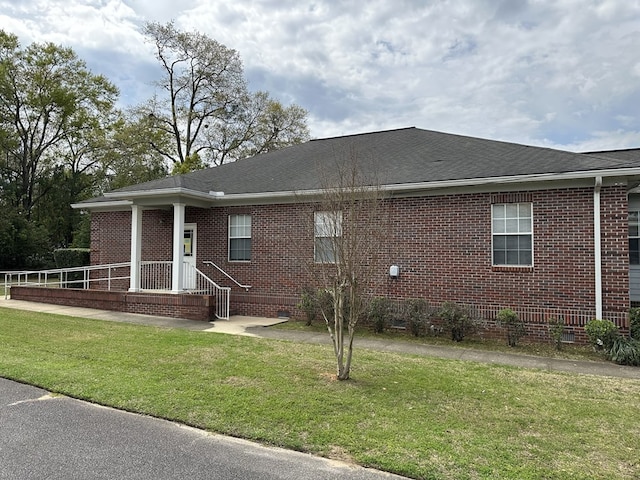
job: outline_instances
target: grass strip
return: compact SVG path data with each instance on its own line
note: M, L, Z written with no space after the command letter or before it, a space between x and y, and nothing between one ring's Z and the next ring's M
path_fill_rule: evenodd
M122 409L170 419L204 429L353 462L419 479L631 479L640 477L640 465L637 453L640 436L640 381L567 374L361 350L355 352L351 382L336 382L331 347L90 320L0 308L0 376L36 385L51 391Z
M436 335L414 336L403 329L395 329L389 328L381 333L374 332L370 326L358 325L356 334L357 338L370 338L382 340L407 342L420 344L443 345L452 348L494 351L506 353L547 357L551 358L596 361L604 361L605 357L601 352L597 352L589 345L583 345L570 343L562 344L560 349L556 348L550 338L548 342L529 341L525 338L516 347L507 345L506 336L502 339L483 336L482 331L474 335L466 336L462 342L454 342L448 334L442 333ZM317 320L313 325L308 325L301 321L296 320L278 324L272 327L274 329L321 333L327 333L326 326Z

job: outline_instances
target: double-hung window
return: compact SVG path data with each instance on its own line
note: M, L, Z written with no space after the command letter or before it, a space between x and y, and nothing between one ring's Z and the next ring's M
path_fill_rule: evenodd
M342 212L315 212L314 215L315 232L314 253L315 262L320 263L335 263L338 253L339 239L342 235Z
M251 216L246 214L241 214L239 215L229 215L229 261L251 261Z
M629 239L629 252L630 264L635 265L640 265L640 211L630 211L628 217Z
M505 203L505 204L492 204L492 253L494 266L533 266L533 215L531 203Z

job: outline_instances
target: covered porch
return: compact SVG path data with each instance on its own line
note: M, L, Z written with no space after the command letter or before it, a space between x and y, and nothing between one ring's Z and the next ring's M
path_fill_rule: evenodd
M197 268L197 223L185 223L187 202L173 202L169 205L145 205L145 202L130 204L131 214L130 263L129 292L139 292L143 290L167 290L175 294L191 291L206 290L220 288ZM143 261L142 256L143 248L143 210L158 209L173 209L172 236L170 242L172 256L171 260L163 261ZM168 239L160 239L160 243L169 243ZM202 207L198 202L195 206Z
M199 290L198 280L207 277L197 268L203 266L203 261L212 258L198 258L198 223L202 223L200 215L193 215L188 219L189 212L200 211L205 213L225 199L224 193L215 191L203 192L199 182L197 190L191 183L194 179L189 176L178 176L162 179L163 187L157 187L156 182L123 188L115 192L108 192L102 197L73 204L73 208L80 209L96 215L118 212L124 216L121 223L102 224L91 232L91 265L103 265L124 262L130 263L128 292L137 292L150 289L161 289L177 294ZM145 217L152 215L154 220L143 220L143 212ZM211 236L211 230L207 233L205 228L205 235ZM227 276L221 268L215 267ZM151 280L155 285L149 286ZM125 251L125 241L128 245Z
M213 262L211 244L218 242L221 235L226 235L221 224L211 225L210 211L225 195L220 192L203 193L180 185L167 188L148 190L144 189L131 191L122 190L116 195L108 193L103 198L74 205L74 208L86 210L99 217L117 212L115 216L101 218L118 218L116 222L91 222L96 226L91 235L91 272L83 274L89 289L127 291L127 298L162 298L161 304L183 304L193 302L187 298L181 300L171 299L172 295L179 297L211 297L211 304L215 309L212 316L219 319L228 319L230 315L229 305L232 285L236 285L248 290L249 286L240 284L220 267ZM198 228L202 234L202 251L199 253ZM224 283L220 284L210 278L211 274ZM181 178L166 180L181 183Z
M76 208L86 208L97 219L92 219L91 266L31 272L13 272L5 278L5 292L12 288L12 298L51 303L84 306L100 303L102 308L125 312L152 314L202 320L229 319L232 313L263 314L253 306L263 298L253 298L249 292L250 286L239 282L217 264L224 265L227 257L226 230L226 217L212 207L219 203L221 195L210 196L206 199L196 199L182 195L164 195L131 199L102 200L91 204L84 203ZM236 290L234 294L236 309L231 309L232 287ZM240 266L246 274L251 267L247 262ZM44 292L45 287L54 291Z

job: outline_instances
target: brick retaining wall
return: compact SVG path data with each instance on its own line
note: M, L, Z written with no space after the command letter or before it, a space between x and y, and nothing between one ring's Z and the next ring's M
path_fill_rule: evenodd
M131 313L145 314L204 321L209 321L214 319L215 300L213 296L192 294L186 295L147 293L138 293L119 291L112 291L69 289L37 287L13 286L10 292L12 299L79 307L92 308Z

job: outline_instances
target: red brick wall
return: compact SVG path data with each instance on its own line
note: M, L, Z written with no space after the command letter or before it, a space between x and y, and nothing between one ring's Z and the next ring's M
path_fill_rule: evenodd
M570 188L502 194L481 193L395 199L389 202L389 236L384 248L385 261L374 281L376 294L399 299L424 298L434 305L449 300L476 306L489 318L502 307L515 308L531 326L530 333L546 326L547 319L560 317L579 330L595 313L593 214L593 188ZM232 310L242 314L275 316L284 309L297 314L295 307L300 291L311 282L302 264L313 259L313 229L301 220L309 205L284 204L275 205L202 209L187 207L186 222L198 224L197 253L198 267L220 285L233 286ZM628 287L627 195L625 185L602 188L602 266L604 315L624 327L629 304ZM492 267L491 238L491 203L532 202L534 219L534 267ZM109 263L129 260L130 213L94 213L92 229L92 263ZM167 260L171 258L172 211L150 210L143 213L143 260ZM252 215L252 262L227 262L227 236L228 214L247 213ZM213 261L241 283L253 286L248 292L235 286L213 268L202 264L203 259ZM400 265L400 278L389 279L388 266Z
M630 304L629 293L629 262L628 239L628 200L625 186L602 188L601 197L601 221L602 265L603 311L623 311L629 308ZM624 325L628 328L628 322Z
M595 301L593 279L594 268L593 253L593 198L590 189L544 191L513 195L456 195L422 199L407 199L394 202L391 217L393 222L392 261L400 266L401 276L387 287L396 295L406 298L421 297L484 305L508 305L514 307L538 307L593 308ZM533 201L534 228L534 267L492 267L491 236L491 203L516 202Z
M112 212L104 213L92 213L91 234L91 264L95 265L125 262L130 260L131 218L131 212Z
M101 212L92 214L91 239L91 265L117 263L130 261L131 250L131 212ZM142 216L142 228L145 240L142 245L142 260L150 261L172 260L172 246L173 214L171 210L144 210ZM153 238L157 241L147 241Z
M143 294L120 291L109 291L34 287L20 287L11 287L11 299L22 300L70 306L102 309L121 312L154 315L205 321L214 320L214 301L213 297L202 295Z

